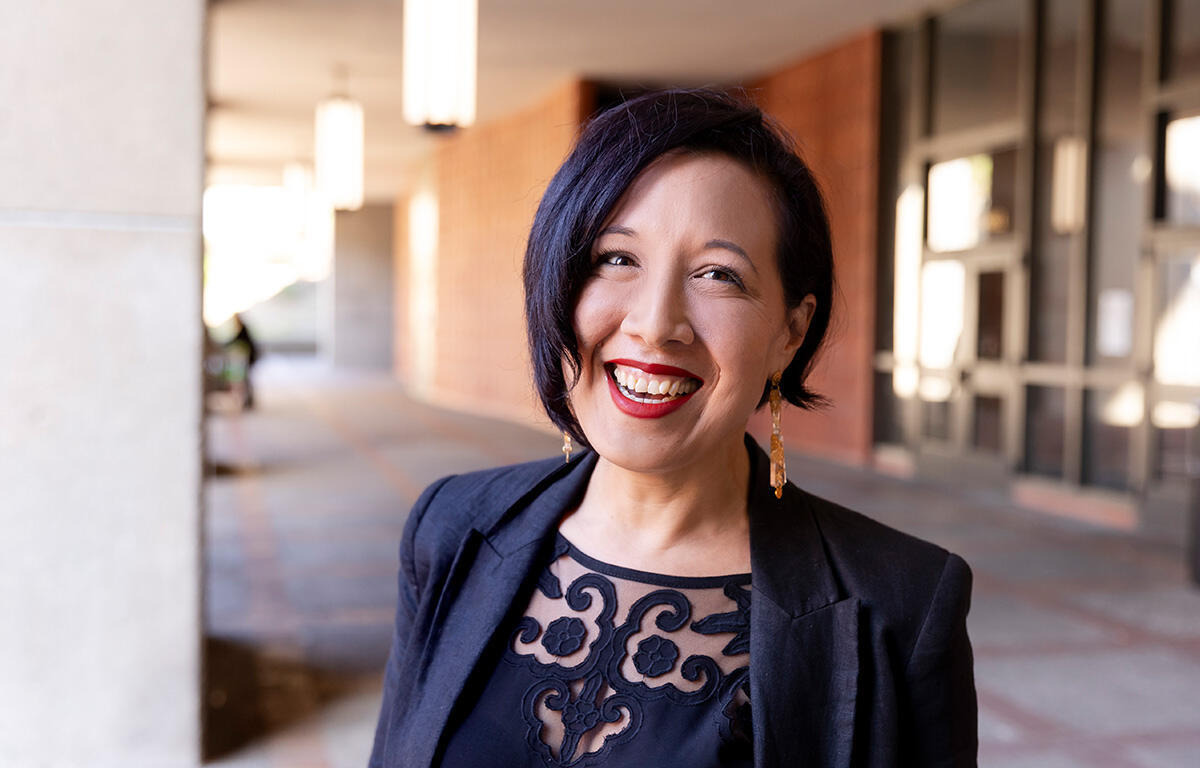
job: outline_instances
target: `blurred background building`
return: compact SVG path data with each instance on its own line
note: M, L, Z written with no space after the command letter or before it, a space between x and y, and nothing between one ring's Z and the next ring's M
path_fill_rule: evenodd
M254 484L221 484L252 471L229 457L276 449L285 465L312 434L204 405L206 390L237 388L246 375L222 350L240 316L266 359L290 361L264 378L296 396L296 412L316 413L409 504L423 483L454 468L450 455L426 450L421 471L353 436L367 421L491 442L478 463L547 455L555 443L530 387L519 278L524 241L540 195L586 117L648 87L710 85L740 89L794 135L828 195L840 286L833 339L813 378L834 404L822 413L788 412L784 427L789 451L872 477L883 475L920 487L1089 525L1122 553L1148 546L1183 565L1193 545L1200 394L1200 0L961 0L563 2L500 0L422 4L417 0L128 0L103 4L5 4L0 17L0 325L6 332L0 408L0 765L186 766L200 763L203 718L212 754L246 741L220 710L271 682L210 642L215 637L305 635L275 608L291 599L285 580L257 593L240 574L286 554L262 545L278 519L240 511L265 508ZM388 593L330 646L361 644L362 675L376 677L386 648ZM320 381L360 382L361 424L304 387L317 369ZM1200 681L1200 605L1175 595L1164 615L1185 618L1184 644ZM387 569L407 504L394 500L377 537ZM320 687L288 688L287 668L275 667L282 699L322 697ZM302 741L273 765L325 765ZM263 624L220 622L259 599ZM318 493L295 477L288 499L298 510ZM996 695L989 723L1021 722ZM1200 734L1200 712L1186 709L1176 730ZM212 675L256 676L242 692Z

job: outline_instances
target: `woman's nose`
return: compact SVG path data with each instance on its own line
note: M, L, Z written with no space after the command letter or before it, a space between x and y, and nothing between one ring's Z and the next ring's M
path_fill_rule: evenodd
M639 291L635 292L632 306L628 307L622 325L622 332L638 338L649 347L662 347L673 341L689 344L694 340L694 332L688 316L686 301L682 289L671 279L660 279L653 281L647 280Z

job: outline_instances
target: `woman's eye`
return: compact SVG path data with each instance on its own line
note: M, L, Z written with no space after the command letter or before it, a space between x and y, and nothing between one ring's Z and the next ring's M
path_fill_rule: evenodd
M629 266L634 264L633 260L629 254L622 252L608 252L600 254L596 262L599 265Z
M741 286L741 281L737 275L730 271L722 268L712 267L701 273L702 278L714 280L722 282L729 282Z

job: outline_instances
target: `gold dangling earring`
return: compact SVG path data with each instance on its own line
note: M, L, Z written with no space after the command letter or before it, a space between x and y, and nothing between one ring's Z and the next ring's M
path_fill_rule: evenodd
M564 432L563 437L562 452L565 458L565 462L569 463L573 448L572 439L568 433Z
M769 395L769 402L772 418L772 430L770 448L770 483L774 490L776 498L782 498L783 487L787 480L781 428L782 397L780 389L780 382L783 371L778 371L771 377L771 389Z

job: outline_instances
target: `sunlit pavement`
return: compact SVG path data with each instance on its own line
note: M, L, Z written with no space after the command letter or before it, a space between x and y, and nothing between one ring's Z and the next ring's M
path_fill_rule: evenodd
M314 362L268 357L256 372L258 408L246 414L216 413L209 420L207 507L208 744L213 766L331 768L365 766L374 726L394 604L397 546L405 515L422 487L444 474L558 454L555 437L508 423L433 408L408 399L398 384L382 375L333 374ZM789 477L803 487L963 554L976 574L970 618L980 702L980 765L1007 768L1200 766L1200 592L1188 587L1179 553L1154 544L1024 512L986 494L971 496L798 457L789 457Z

